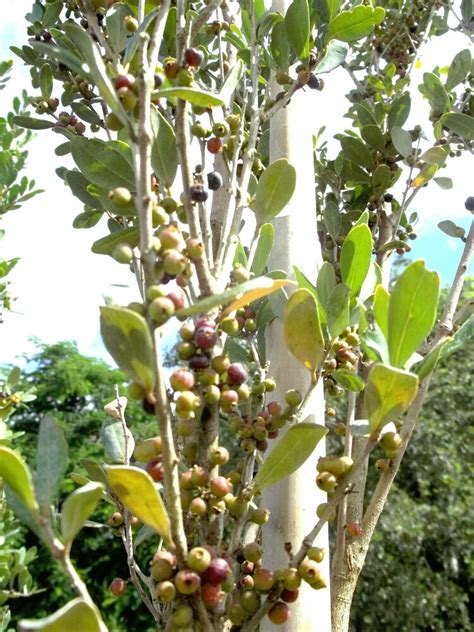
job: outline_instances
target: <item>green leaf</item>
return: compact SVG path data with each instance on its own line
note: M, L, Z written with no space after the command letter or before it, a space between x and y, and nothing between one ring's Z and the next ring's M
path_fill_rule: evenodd
M103 214L102 211L86 211L76 216L73 221L73 227L77 229L86 229L95 226L102 217Z
M254 490L259 491L282 480L298 470L311 455L319 442L327 433L327 429L322 426L316 424L303 422L289 428L265 459L254 480Z
M377 166L372 176L372 184L377 193L380 195L390 187L392 179L392 173L389 167L385 163Z
M271 54L278 68L285 70L287 70L289 65L290 49L290 45L288 40L284 21L281 21L273 26L270 46Z
M448 70L448 74L446 82L446 89L448 92L464 81L466 77L470 72L471 68L472 58L471 53L469 49L465 49L456 54Z
M283 334L287 347L294 357L313 373L324 356L325 344L315 297L309 290L303 288L295 291L290 297L284 311L283 328Z
M55 125L56 122L42 119L37 119L32 117L19 115L21 116L13 116L12 122L20 127L27 129L37 130L50 129Z
M251 267L251 271L257 276L263 273L268 262L273 244L274 238L274 229L272 225L268 223L261 225L259 232L259 237Z
M232 311L237 308L233 307L233 303L237 298L240 302L245 299L249 303L274 292L291 282L284 280L274 280L267 276L264 276L255 278L226 290L220 294L207 297L188 307L176 311L176 316L187 316L201 313L205 313L216 307L231 304L225 311ZM243 296L243 299L238 298Z
M81 599L75 599L64 606L53 614L42 619L34 620L21 620L19 623L19 632L64 632L67 630L77 630L77 632L106 632L106 629L95 609Z
M377 323L373 323L363 334L361 337L361 345L364 352L371 360L383 362L385 364L389 364L389 357L387 341Z
M325 205L323 212L323 217L326 228L329 233L333 239L337 239L339 235L342 225L342 220L340 212L338 207L336 203L332 201L328 201Z
M139 228L127 228L113 232L109 235L94 242L91 249L93 253L98 254L111 255L116 246L121 243L125 243L133 248L137 246L139 242Z
M28 467L21 457L11 449L4 446L0 445L0 478L8 485L27 508L33 511L38 511L38 505L35 496L31 473Z
M117 115L125 125L127 122L127 115L123 107L111 81L107 73L106 68L98 48L87 31L81 25L70 22L62 24L62 28L81 52L88 64L90 73L102 97L111 110Z
M367 275L370 265L373 245L371 232L366 224L361 224L353 227L346 237L342 246L340 260L341 273L342 281L349 286L351 292L351 296L355 296L359 291Z
M65 179L75 197L85 204L95 208L100 205L97 199L90 195L87 188L90 184L86 177L76 170L71 170L65 172Z
M94 111L92 107L89 107L84 104L80 102L71 102L71 108L76 115L83 120L91 124L96 125L101 125L101 119L99 115Z
M147 324L144 318L136 312L123 307L113 306L101 306L100 310L101 316L100 322L102 339L107 349L120 368L133 380L142 385L146 391L152 391L155 383L155 369L152 338Z
M375 289L373 308L374 316L375 320L386 339L388 339L388 314L390 295L388 291L380 284L378 284Z
M114 419L104 423L101 429L101 438L104 445L105 452L108 458L112 463L119 464L126 464L132 455L135 445L134 439L128 427L125 430L121 421ZM127 435L127 442L125 439L125 431ZM126 442L127 444L127 455L126 452Z
M142 522L159 534L165 541L167 545L171 545L170 521L160 494L157 490L151 478L144 470L129 466L106 466L106 475L110 487L125 507Z
M293 0L288 9L285 16L285 27L288 40L297 57L302 61L306 61L309 56L310 22L308 0Z
M83 458L79 461L89 475L94 481L102 483L107 486L107 479L103 467L98 463L90 459Z
M85 177L93 184L111 190L117 187L124 187L133 190L135 189L135 179L133 170L124 153L120 151L116 143L104 141L97 139L89 139L82 137L76 137L71 140L71 153L76 164Z
M171 187L175 179L178 165L178 156L175 133L172 127L158 109L152 106L151 111L151 117L153 133L153 140L151 154L151 161L153 170L162 185L167 188Z
M397 126L393 126L390 131L392 142L396 150L405 158L413 154L412 143L412 139L409 133L401 128Z
M438 76L433 73L427 73L429 72L423 74L423 83L420 87L420 89L427 98L432 108L440 114L450 111L450 100L447 92Z
M62 429L59 425L51 416L47 415L40 421L36 458L36 474L35 485L37 497L41 510L44 515L48 515L52 503L55 499L68 465L68 446Z
M53 74L49 63L44 63L41 67L39 74L39 84L41 92L42 98L46 101L51 97L53 85Z
M395 420L405 412L417 393L419 379L416 375L393 367L375 363L369 373L365 390L365 404L370 426L373 431L379 430L388 423Z
M90 482L85 485L77 489L68 496L62 506L61 513L61 532L66 544L70 545L80 531L83 527L86 521L94 511L102 495L104 488L102 484L97 482Z
M70 71L75 73L86 79L90 78L88 66L75 54L70 50L65 47L52 45L51 42L47 43L43 42L32 41L31 44L35 51L57 61L66 65Z
M282 158L271 163L264 171L259 180L255 198L251 205L252 209L255 213L258 225L269 221L278 215L288 203L293 195L296 183L296 170L286 159Z
M159 98L174 99L181 99L187 101L193 105L208 108L224 105L224 101L219 95L204 91L197 88L185 87L175 87L171 88L167 88L155 91L151 94L154 100Z
M417 374L420 381L422 380L435 370L444 353L443 353L447 348L452 340L452 338L442 339L422 360L413 367L414 372Z
M424 262L420 260L410 264L399 277L391 294L388 315L388 342L391 364L396 367L403 367L407 361L432 330L436 317L439 294L439 274L426 270Z
M408 118L411 107L411 99L410 94L406 93L393 101L387 119L387 127L390 131L394 126L403 127Z
M124 20L126 16L134 16L133 11L123 3L114 3L107 12L106 17L106 26L110 44L113 50L118 53L122 52L126 45L129 34L130 35L126 28Z
M350 303L350 288L345 284L338 284L331 293L328 305L326 309L327 314L328 326L332 340L341 334L344 329L350 325L350 311L349 307Z
M327 325L327 318L325 308L321 300L320 299L319 294L316 288L303 273L295 266L293 266L294 275L299 288L305 288L314 296L318 309L321 325ZM321 271L324 267L324 263L321 269Z
M444 147L438 146L437 147L433 147L424 152L419 158L418 160L432 164L436 164L440 167L444 165L449 154L449 150Z
M332 264L328 262L324 262L320 269L317 279L317 296L326 311L330 307L330 303L333 292L337 285L336 273ZM304 287L304 286L299 283L299 287Z
M341 144L344 155L344 158L360 166L365 167L368 171L372 171L375 166L371 153L367 146L360 139L350 136L348 136L341 139Z
M341 65L346 59L349 49L348 45L346 43L333 40L329 42L328 46L326 47L326 51L322 59L315 68L315 72L318 74L327 73L332 71Z
M6 381L6 385L10 388L14 387L19 381L21 376L21 371L19 367L15 366L10 371L7 377Z
M241 60L237 60L233 65L224 82L218 96L223 102L229 108L231 101L232 97L244 73L245 67Z
M440 118L440 123L451 131L460 136L464 141L469 141L474 139L474 130L473 117L465 114L457 113L446 113Z
M456 225L453 221L449 220L445 220L437 224L442 232L449 236L456 238L463 238L465 234L465 229L461 227Z
M453 188L453 182L451 178L445 177L437 177L433 178L433 180L441 189L445 190L449 190Z
M473 0L461 0L461 12L463 21L467 27L468 26L474 14L474 4Z
M361 135L364 141L369 145L384 154L386 141L381 129L378 125L369 124L362 127L361 131Z
M363 380L356 374L352 372L345 369L338 369L331 374L336 380L340 386L349 390L353 392L360 392L365 388L365 384Z
M335 39L347 42L355 41L368 35L373 31L374 27L382 22L385 16L385 10L380 7L373 8L370 6L364 6L360 5L355 7L352 11L343 11L330 22L327 36L327 40Z

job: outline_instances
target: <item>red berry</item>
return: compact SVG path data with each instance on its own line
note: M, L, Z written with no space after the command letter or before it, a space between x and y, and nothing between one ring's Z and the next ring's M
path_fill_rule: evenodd
M203 349L210 349L215 346L217 341L218 337L215 331L212 327L206 326L200 326L196 331L194 339L197 346Z
M207 317L202 317L197 320L196 325L196 329L206 326L211 328L216 329L217 325L215 320L211 318Z
M123 74L125 75L120 75L115 79L115 83L114 83L116 90L118 90L122 88L132 88L135 82L135 77L131 74Z
M219 498L222 498L232 491L232 487L229 481L223 476L218 476L213 478L210 483L210 488L213 495Z
M178 391L187 391L192 389L195 383L194 376L192 372L186 368L179 368L171 374L170 379L170 383L173 390Z
M347 533L352 537L359 537L362 533L362 528L359 522L352 522L347 525Z
M209 566L203 575L204 581L215 586L222 583L226 581L231 572L231 569L227 561L221 558L216 558L211 561Z
M222 151L223 145L223 141L219 138L215 137L211 137L207 142L207 147L208 151L212 154L216 154Z
M184 60L187 66L198 67L202 62L204 58L203 53L199 50L195 48L187 48L184 53Z
M268 617L273 624L277 625L285 623L290 618L291 612L287 604L283 602L276 602L272 607L268 613Z
M221 584L214 585L207 583L201 587L201 596L203 600L206 607L210 608L219 604L221 600L224 593L221 589Z
M227 372L229 385L234 386L238 386L244 383L248 376L247 372L241 363L232 363L228 368Z
M298 597L299 591L297 590L292 590L284 589L281 595L281 599L287 603L291 603L296 601Z
M109 586L109 590L114 596L118 597L122 596L125 592L127 587L127 582L124 580L120 578L115 578L111 583Z
M155 482L159 482L163 480L164 476L164 471L162 463L160 460L153 460L148 462L146 466L146 470L147 472Z
M175 291L167 294L167 298L171 300L172 301L174 305L176 310L184 308L185 304L185 298L183 293L179 291Z

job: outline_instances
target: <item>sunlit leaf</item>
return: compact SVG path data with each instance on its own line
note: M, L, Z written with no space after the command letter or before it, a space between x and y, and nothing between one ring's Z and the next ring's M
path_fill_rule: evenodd
M396 419L405 412L416 395L419 381L417 375L393 367L380 364L375 364L369 372L365 392L365 404L368 418L372 430L379 430L386 424Z
M316 301L312 293L306 289L298 289L291 295L285 308L283 323L283 332L286 345L293 356L301 362L313 373L324 356L325 344L320 322Z
M94 511L101 496L104 488L102 484L97 482L90 482L77 489L68 496L62 506L61 511L61 533L66 543L70 544L72 542L83 527L86 521Z
M34 511L38 510L38 505L35 496L31 473L28 467L21 457L13 450L5 446L0 445L0 478L8 485L27 508Z
M287 10L285 17L285 27L288 40L296 55L302 61L306 60L309 56L310 24L310 20L308 0L293 0Z
M152 95L153 101L160 98L173 99L181 99L187 101L193 105L206 108L211 108L217 106L222 106L224 103L223 99L217 94L213 94L197 88L185 87L173 87L159 90L153 92Z
M292 198L296 183L296 169L283 158L273 162L265 169L258 182L257 192L255 198L251 204L251 208L255 212L258 224L262 224L269 221L278 215Z
M380 7L373 8L370 6L359 5L350 11L344 11L340 13L330 22L327 36L327 40L335 39L347 42L351 42L362 38L368 35L373 31L374 27L383 21L385 14L385 10Z
M263 273L268 262L273 244L274 238L274 228L269 222L260 227L258 240L254 256L251 267L251 271L257 276Z
M35 486L39 504L43 513L49 513L50 506L56 496L68 465L68 446L62 429L56 421L51 417L47 415L40 421L36 458L36 473Z
M350 287L352 297L356 295L359 291L369 270L372 254L372 237L371 232L366 224L361 224L353 227L346 237L342 246L340 261L342 281Z
M20 620L18 628L19 632L62 632L75 630L78 632L107 632L107 629L101 620L97 611L81 599L75 599L64 606L53 614L42 619L34 620Z

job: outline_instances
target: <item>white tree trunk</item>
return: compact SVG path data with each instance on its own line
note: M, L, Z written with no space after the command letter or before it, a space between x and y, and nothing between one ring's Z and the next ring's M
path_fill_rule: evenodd
M270 134L270 161L285 157L297 169L296 189L291 201L280 216L274 220L275 238L269 269L285 269L292 277L292 266L296 265L314 282L321 263L321 252L316 230L316 211L312 137L314 105L313 94L301 90L294 95L290 104L272 119ZM327 500L326 495L316 488L316 459L326 451L322 441L315 452L297 472L284 481L265 490L262 505L271 511L271 521L263 530L265 556L264 566L271 569L284 568L289 563L284 543L290 542L294 551L298 549L304 537L316 523L316 506ZM322 566L329 588L316 591L306 585L302 585L298 600L291 604L291 616L288 622L280 626L281 632L331 632L328 530L324 528L314 544L327 551ZM304 394L310 382L309 372L288 353L283 338L281 320L274 320L267 330L267 358L270 362L269 374L275 378L278 385L274 400L283 401L286 390L297 387ZM324 425L324 401L322 386L314 394L312 410L306 420ZM285 13L290 0L274 0L272 9ZM266 618L260 626L261 632L273 632L274 626Z

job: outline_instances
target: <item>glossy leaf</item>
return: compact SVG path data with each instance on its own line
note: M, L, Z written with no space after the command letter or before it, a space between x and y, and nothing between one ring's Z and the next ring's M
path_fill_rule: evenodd
M81 599L75 599L64 606L53 614L42 619L34 620L20 620L18 628L19 632L62 632L75 630L82 632L106 632L106 628L101 621L97 611Z
M294 357L313 373L317 368L324 355L325 344L315 297L308 289L298 289L291 295L285 308L283 323L283 332L286 345Z
M155 379L155 368L151 334L144 318L136 312L123 307L114 306L100 307L101 316L100 323L102 339L107 349L118 365L130 378L143 386L147 392L153 390Z
M318 74L328 73L340 66L346 59L349 49L348 45L344 42L334 40L329 42L328 46L326 47L326 51L322 59L315 68L315 72Z
M101 437L106 455L111 462L115 464L126 464L132 455L135 445L134 439L131 432L128 428L124 429L122 422L115 419L104 423L101 430Z
M369 372L365 392L365 403L367 415L372 430L379 430L388 423L395 420L406 411L416 395L419 381L416 375L393 367L380 364L375 364Z
M257 219L257 223L261 224L269 221L278 215L288 203L293 195L296 183L296 170L286 159L282 158L271 163L265 170L259 179L255 198L251 204L251 208L255 213Z
M346 237L342 246L340 261L342 281L349 286L351 292L351 296L355 296L359 291L367 275L370 265L372 253L372 237L371 232L366 224L361 224L353 227Z
M310 24L310 20L308 0L293 0L288 9L285 16L285 27L288 40L297 57L303 61L307 60L309 56Z
M426 163L423 167L418 175L411 181L410 185L414 188L419 188L423 186L430 180L434 177L438 170L438 164L430 164Z
M133 190L135 186L135 179L133 170L124 153L119 150L117 144L93 138L76 137L71 140L71 153L76 164L84 176L93 184L110 190L120 186Z
M0 444L0 479L3 479L4 483L9 486L23 504L30 510L35 511L39 508L35 496L31 473L27 465L19 455L11 449Z
M50 128L54 127L55 123L56 122L48 120L42 119L38 119L27 116L21 115L19 116L14 116L12 120L14 124L25 129L38 130L50 129Z
M375 320L386 339L388 339L388 312L390 297L389 292L380 284L376 286L374 297L373 308Z
M374 169L374 162L370 151L363 141L357 138L350 136L348 136L341 139L341 144L344 156L348 160L371 171Z
M124 20L126 16L134 16L133 11L125 4L120 2L112 5L107 12L106 17L106 23L107 33L109 37L109 41L113 50L118 53L122 52L126 45L129 34L130 35L126 28Z
M439 274L426 270L424 262L420 260L410 264L399 277L392 291L389 304L388 317L388 342L391 364L396 367L403 367L407 361L432 330L436 317L439 294Z
M90 482L72 492L66 499L61 508L61 533L66 543L69 544L73 541L95 509L104 489L103 484L96 482Z
M77 229L85 229L90 228L94 226L99 222L102 217L103 213L102 211L86 211L76 216L73 221L73 227Z
M91 248L93 253L98 254L111 255L117 245L124 242L133 248L137 246L139 242L139 228L126 228L114 232L94 242Z
M420 91L427 97L430 104L433 109L440 114L450 111L450 99L439 77L433 73L426 72L423 76L423 83L420 87Z
M210 108L224 105L224 101L219 95L210 93L197 88L187 87L174 87L158 90L153 92L152 95L153 100L160 98L173 99L181 99L199 107Z
M303 422L293 426L285 433L265 459L254 480L254 490L259 491L284 479L299 469L304 462L310 457L319 442L327 433L327 429L322 426L316 424Z
M154 484L152 479L144 470L129 466L106 466L106 476L111 489L127 509L141 521L160 535L168 545L171 541L170 522L162 499Z
M365 388L365 384L363 380L355 373L345 369L338 369L331 374L336 380L339 385L353 392L360 392Z
M466 141L474 140L474 126L472 117L465 114L457 113L445 113L440 120L441 124L446 127L452 132L457 134Z
M345 284L338 284L331 293L326 311L329 331L332 339L334 339L341 334L344 329L350 325L350 311L349 307L350 301L350 288Z
M423 359L423 360L411 368L418 376L420 381L424 379L435 370L439 362L442 358L446 349L448 348L452 338L442 339Z
M411 96L407 93L402 95L393 101L387 118L387 125L388 129L392 129L393 126L403 127L408 118L411 107Z
M47 415L40 421L36 457L36 475L35 484L38 501L43 514L48 514L52 503L55 499L67 468L68 462L68 447L63 430L58 423L52 417Z
M393 126L390 131L392 142L396 150L405 158L411 155L413 151L412 146L412 139L409 133L401 128L397 126Z
M327 40L335 39L347 42L355 41L368 35L373 31L374 27L383 21L385 14L385 10L380 7L373 8L369 6L358 5L352 11L343 11L330 22L327 36Z
M325 307L320 299L318 290L301 271L295 266L293 266L293 270L295 275L296 282L298 283L298 287L307 289L314 297L318 308L319 316L320 321L322 326L327 324L327 319ZM321 269L322 271L324 267L324 263ZM281 315L283 317L283 311Z
M254 256L251 267L251 270L255 276L262 274L266 268L273 244L274 238L274 228L269 222L260 227L258 240Z
M157 108L152 107L151 113L151 117L153 133L153 140L151 154L151 161L153 170L164 187L171 187L175 179L178 165L178 155L176 141L176 136L172 127L166 119Z

